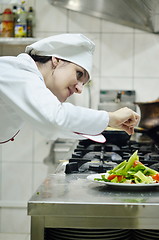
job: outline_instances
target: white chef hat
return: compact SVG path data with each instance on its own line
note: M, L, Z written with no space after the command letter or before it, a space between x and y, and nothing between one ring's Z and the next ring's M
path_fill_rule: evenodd
M31 53L32 55L47 56L52 56L65 60L69 61L78 65L85 69L88 73L90 77L91 75L92 63L94 48L95 50L95 44L89 39L85 36L81 34L59 34L61 35L57 35L45 38L34 43L26 47L25 52L27 53Z

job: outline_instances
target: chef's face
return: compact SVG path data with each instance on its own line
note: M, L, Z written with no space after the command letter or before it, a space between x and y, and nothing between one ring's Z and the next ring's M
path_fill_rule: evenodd
M53 57L52 59L53 65L53 70L51 76L45 81L47 88L49 88L52 93L58 98L60 102L63 102L74 93L81 93L83 88L83 85L87 83L89 78L88 73L81 67L75 64L65 61L61 60L57 60L59 59Z

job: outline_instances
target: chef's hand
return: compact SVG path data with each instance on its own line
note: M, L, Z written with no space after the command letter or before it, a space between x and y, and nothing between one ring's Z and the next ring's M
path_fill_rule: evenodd
M140 120L140 116L137 113L130 109L126 107L125 107L113 112L109 112L109 126L113 128L117 128L126 131L129 135L134 134L134 127L138 124Z

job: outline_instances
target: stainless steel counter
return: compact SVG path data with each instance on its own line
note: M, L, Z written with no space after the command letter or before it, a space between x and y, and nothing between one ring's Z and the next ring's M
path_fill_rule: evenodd
M86 179L87 175L85 174L73 174L69 175L61 174L52 174L47 177L43 183L37 190L28 203L28 213L31 217L31 240L43 240L44 228L50 227L51 228L68 228L113 229L159 229L159 188L157 187L147 190L137 191L112 189L103 184L90 182Z

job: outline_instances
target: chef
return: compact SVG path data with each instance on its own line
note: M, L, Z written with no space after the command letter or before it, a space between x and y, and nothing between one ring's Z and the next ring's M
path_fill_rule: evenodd
M42 39L26 47L26 52L16 56L6 56L0 57L0 143L5 143L15 138L18 133L22 129L25 122L29 123L49 139L55 140L58 138L68 138L83 139L92 135L96 138L107 126L122 129L129 134L133 134L134 128L138 123L140 118L137 113L128 108L122 108L114 112L101 111L72 105L71 103L65 102L68 97L75 93L81 94L84 85L88 82L91 76L92 59L95 46L93 42L81 34L61 34Z

